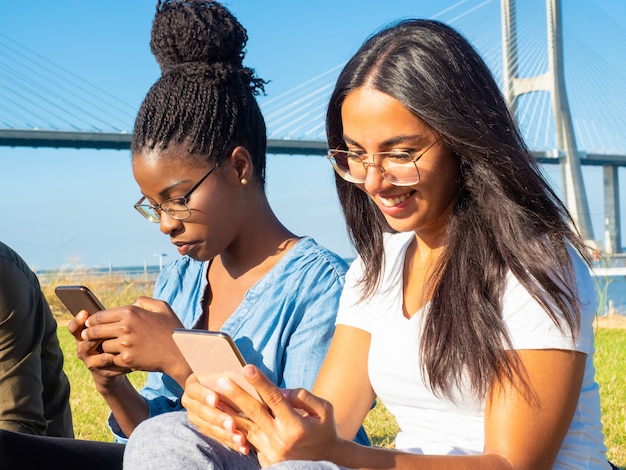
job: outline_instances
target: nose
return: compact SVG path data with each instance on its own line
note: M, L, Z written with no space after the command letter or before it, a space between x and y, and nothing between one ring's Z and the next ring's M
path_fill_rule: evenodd
M178 228L182 225L182 221L172 217L163 210L160 215L160 222L159 226L162 233L166 235L170 235Z
M381 169L380 169L373 160L368 162L363 162L366 172L366 177L363 186L366 192L373 193L386 183L388 183L386 179L382 175Z

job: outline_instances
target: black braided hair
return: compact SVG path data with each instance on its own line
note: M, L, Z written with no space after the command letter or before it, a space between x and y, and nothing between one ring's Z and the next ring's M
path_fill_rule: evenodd
M199 0L160 0L157 4L151 35L151 49L161 69L162 75L147 93L136 118L131 149L133 153L156 148L165 149L171 144L184 144L191 155L199 156L211 162L226 158L236 146L244 146L252 156L256 175L264 185L265 176L266 126L254 95L264 91L264 81L256 77L253 69L243 66L244 50L248 38L246 30L230 12L218 2Z

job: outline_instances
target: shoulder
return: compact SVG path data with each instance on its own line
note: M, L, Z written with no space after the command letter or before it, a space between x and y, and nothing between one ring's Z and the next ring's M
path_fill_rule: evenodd
M157 279L155 286L155 293L164 291L179 290L184 290L198 285L206 272L207 262L203 262L195 260L187 256L184 256L164 266Z
M596 293L595 286L591 273L591 270L589 266L580 255L580 254L570 247L568 247L572 264L578 292L579 300L582 304L587 304L590 302L595 302Z
M506 324L513 343L514 349L543 349L550 348L574 350L590 353L593 347L593 321L597 306L595 287L591 277L589 268L585 262L575 250L570 249L570 257L572 262L573 276L570 287L577 296L580 318L580 332L577 338L570 334L564 322L563 313L559 311L553 306L561 324L565 326L565 334L548 315L544 307L537 302L528 291L511 272L507 273L502 312L503 319Z
M39 290L39 283L35 274L28 266L18 253L4 243L0 242L0 280L2 280L0 287L12 285L19 282L22 286L25 279L33 287Z
M184 273L188 275L192 274L196 272L202 272L204 266L206 262L197 261L187 256L183 256L164 266L159 276L160 277L165 277L179 275L180 273Z
M381 282L385 283L390 278L394 278L389 282L396 282L395 278L399 272L401 273L403 269L405 253L407 248L416 235L412 232L396 232L392 233L383 233L383 246L384 256L381 277ZM359 255L351 265L346 277L346 284L356 288L357 290L361 290L361 280L365 270L364 263Z
M283 265L286 270L295 270L307 275L317 272L324 273L342 281L348 268L346 261L341 257L335 253L319 244L312 237L303 237L285 256Z
M262 296L266 298L273 298L275 303L279 301L303 305L337 303L344 285L345 274L347 270L347 263L338 255L318 244L311 237L304 237L297 242L261 280L249 291L248 298Z
M6 269L12 269L17 268L21 270L26 269L26 264L24 260L12 249L4 243L0 242L0 266L3 270Z

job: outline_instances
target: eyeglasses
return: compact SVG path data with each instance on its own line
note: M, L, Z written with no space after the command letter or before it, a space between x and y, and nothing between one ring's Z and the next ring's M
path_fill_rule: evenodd
M379 152L370 154L373 159L370 163L367 159L369 154L346 150L328 150L327 157L338 175L348 182L363 184L366 180L368 168L371 166L375 167L384 179L397 186L409 186L419 183L420 175L417 163L425 153L442 139L439 138L418 155L413 157L414 152L401 151Z
M191 211L188 205L188 202L191 195L202 183L210 175L219 167L219 161L184 195L180 197L168 199L159 204L154 205L146 204L141 204L147 199L144 195L138 202L134 204L134 208L149 221L155 223L159 223L161 219L161 212L164 212L176 220L185 220L191 216Z

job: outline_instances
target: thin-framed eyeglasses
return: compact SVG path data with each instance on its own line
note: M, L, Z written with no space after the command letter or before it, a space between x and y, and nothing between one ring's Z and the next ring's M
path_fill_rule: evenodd
M425 153L442 139L438 138L417 156L413 156L415 152L405 151L374 152L370 154L348 150L328 149L327 157L338 175L348 182L359 184L366 182L368 167L373 166L385 180L397 186L411 186L419 183L420 175L417 163ZM368 161L368 156L371 156L371 161Z
M191 216L191 211L188 205L189 199L192 194L219 166L219 161L186 193L180 197L168 199L159 204L151 205L143 202L146 200L146 195L134 204L134 208L149 221L155 223L159 223L161 219L161 212L165 212L169 216L177 220L185 220Z

